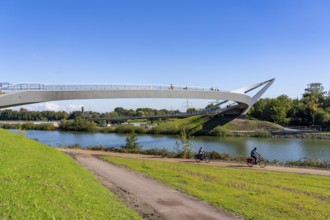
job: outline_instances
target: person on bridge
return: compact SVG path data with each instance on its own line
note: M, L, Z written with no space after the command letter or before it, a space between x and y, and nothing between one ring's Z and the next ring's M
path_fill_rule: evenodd
M259 155L261 154L257 153L257 149L255 146L254 148L251 152L251 156L254 160L254 163L255 165L257 161L257 157L261 156Z

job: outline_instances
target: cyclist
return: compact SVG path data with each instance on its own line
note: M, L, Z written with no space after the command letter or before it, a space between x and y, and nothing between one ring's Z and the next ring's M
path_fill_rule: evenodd
M205 153L204 147L202 146L201 146L198 153L199 158L202 159Z
M254 160L254 164L258 163L257 162L257 157L261 156L259 155L261 154L257 153L257 149L255 146L254 148L251 152L251 156Z

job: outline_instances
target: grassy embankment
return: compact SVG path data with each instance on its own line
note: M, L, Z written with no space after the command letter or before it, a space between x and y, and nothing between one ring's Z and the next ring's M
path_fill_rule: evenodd
M108 157L104 157L104 159L113 163L122 165L136 171L144 173L153 178L161 182L181 190L190 195L206 201L216 207L220 207L230 212L240 215L247 219L330 219L330 177L287 173L260 171L249 169L241 169L223 168L208 166L202 166L187 164L181 164L165 162L134 159Z
M97 181L95 177L88 171L80 166L68 156L48 146L26 138L20 135L16 134L0 129L0 219L142 219L134 212L121 203L116 197Z

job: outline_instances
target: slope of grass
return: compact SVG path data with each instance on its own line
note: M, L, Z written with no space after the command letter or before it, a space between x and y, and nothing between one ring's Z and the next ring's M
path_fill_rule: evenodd
M0 129L0 219L141 219L138 215L121 203L118 199L96 180L96 178L88 171L80 166L68 156L52 148L14 133Z
M281 130L284 128L282 126L269 122L263 121L243 119L236 119L229 121L224 121L222 118L214 116L215 117L201 116L192 116L192 117L181 119L169 119L165 121L158 123L160 124L152 129L151 133L168 134L179 134L181 129L184 128L191 134L204 135L227 136L237 135L237 132L266 132L276 130ZM245 135L249 135L248 133L244 133Z
M281 126L270 122L257 120L239 119L234 119L224 126L227 128L227 129L235 131L244 131L263 130L280 130L285 129Z
M151 133L162 134L179 134L180 132L183 128L191 132L189 133L194 133L198 132L202 130L202 126L207 120L207 118L202 116L194 116L190 117L181 119L174 118L165 120L158 123L159 125L155 127L151 130Z
M250 169L237 169L223 168L208 166L201 166L189 164L182 164L156 161L122 158L104 157L104 159L113 163L123 165L131 169L144 173L153 178L166 184L181 190L193 196L206 201L214 206L223 208L231 212L242 216L247 219L330 219L330 177L285 173L261 171Z

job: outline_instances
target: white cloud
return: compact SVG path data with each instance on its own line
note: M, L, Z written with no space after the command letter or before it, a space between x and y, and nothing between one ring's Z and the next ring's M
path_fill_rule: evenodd
M37 109L41 109L43 108L45 110L55 111L59 111L61 110L61 106L58 105L54 103L48 102L47 103L43 103L37 104L35 104L40 106L39 108L37 105Z
M64 111L69 112L76 111L80 111L82 109L83 105L68 105L70 106L66 106L64 110Z
M72 105L74 104L66 105L60 105L56 103L52 102L44 102L46 103L41 103L28 105L16 107L10 108L17 111L21 108L24 108L29 110L30 111L64 111L69 112L76 111L80 111L83 105Z

